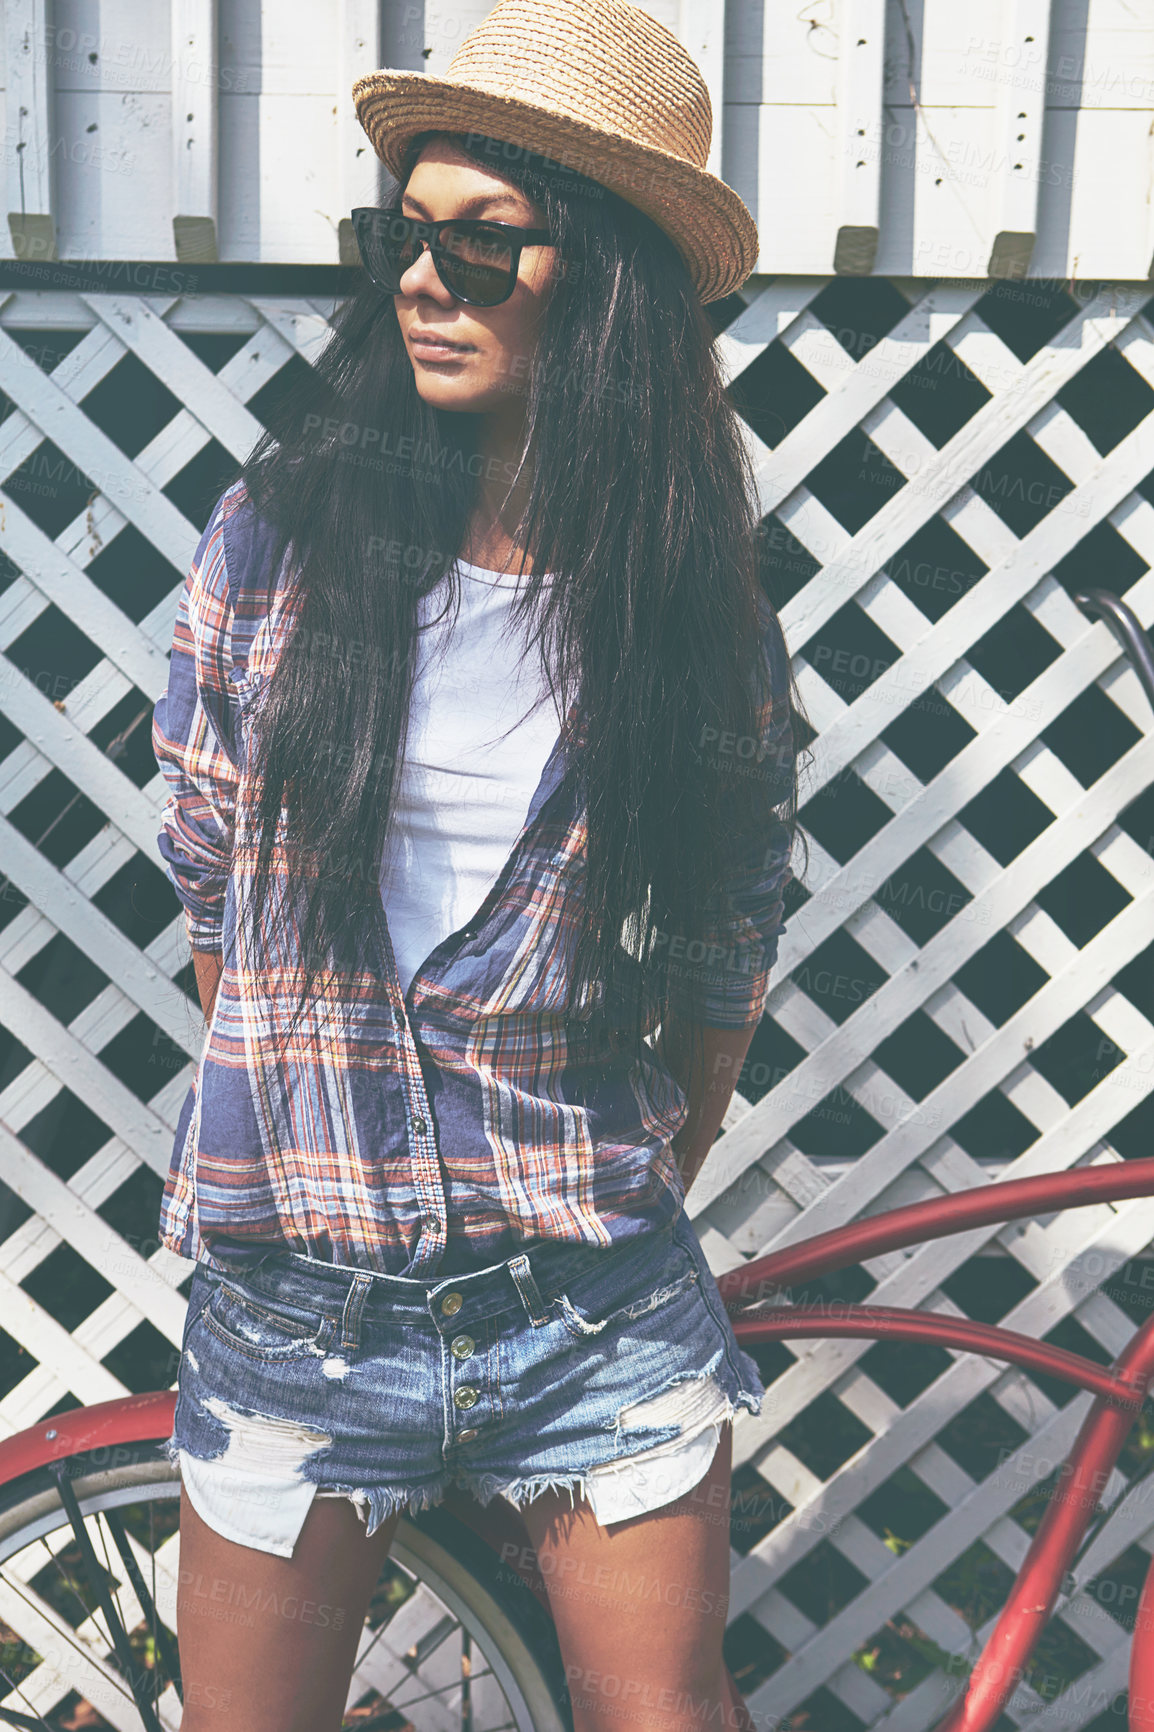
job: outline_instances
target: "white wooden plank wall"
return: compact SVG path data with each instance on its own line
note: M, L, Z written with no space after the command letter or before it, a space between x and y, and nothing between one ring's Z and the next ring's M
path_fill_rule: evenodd
M992 275L1145 280L1154 262L1154 209L1148 196L1154 146L1148 119L1154 96L1154 15L1120 0L825 0L799 9L741 0L648 0L647 9L681 37L704 70L716 118L710 164L742 194L758 221L762 247L757 274L854 273L964 279ZM0 257L335 263L349 257L348 209L377 199L387 181L356 121L349 94L354 77L382 63L443 75L460 41L490 10L483 0L6 0L0 100L7 137L7 222L0 230Z
M796 9L742 0L728 6L723 172L757 216L762 246L758 271L798 273L872 269L876 274L965 278L1004 275L1146 278L1152 262L1148 183L1153 145L1147 125L1154 95L1154 18L1123 0L948 0L885 0L883 89L867 107L864 137L860 132L864 82L853 63L869 53L873 26L862 0L833 0ZM859 240L855 252L837 256L848 180L868 183L872 172L880 184L880 212L874 250Z

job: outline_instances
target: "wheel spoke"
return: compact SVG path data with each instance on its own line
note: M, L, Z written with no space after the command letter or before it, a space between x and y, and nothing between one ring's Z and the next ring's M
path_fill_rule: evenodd
M459 1687L459 1681L455 1681L428 1689L397 1704L393 1712L406 1712L412 1707L422 1703L441 1699L447 1696L455 1689ZM474 1675L474 1681L496 1676L491 1668L486 1667L477 1671ZM498 1732L497 1728L487 1728L485 1732ZM419 1674L415 1672L410 1675L415 1679L419 1678Z
M91 1589L101 1604L112 1639L113 1650L145 1728L145 1732L163 1732L151 1705L136 1688L132 1653L124 1623L114 1604L112 1591L107 1580L101 1579L99 1562L74 1490L69 1479L67 1462L55 1464L54 1471L60 1497L70 1521L80 1549L82 1563ZM102 1546L106 1551L103 1529L97 1520ZM106 1574L115 1582L110 1569Z
M111 1633L100 1627L101 1608L91 1606L81 1593L76 1577L71 1568L50 1546L46 1536L40 1542L47 1555L48 1562L56 1571L60 1584L75 1603L81 1614L81 1622L91 1623L98 1631L101 1642L106 1649L112 1646Z
M152 1593L145 1585L125 1527L118 1511L108 1510L101 1519L110 1531L135 1595L155 1651L150 1669L154 1707L158 1694L159 1667L156 1660L158 1654L169 1676L179 1680L179 1661L175 1642L160 1622L155 1597L156 1573L155 1552L150 1546L150 1561L152 1577ZM150 1538L153 1530L151 1503L149 1509Z
M0 1725L34 1729L34 1732L40 1732L43 1728L50 1732L57 1732L45 1718L36 1714L26 1714L20 1711L0 1706ZM27 1703L28 1708L34 1707L17 1683L0 1667L0 1679L8 1688L9 1692L15 1694Z
M42 1489L30 1498L25 1526L12 1509L0 1527L0 1614L16 1636L0 1674L0 1732L61 1732L60 1719L73 1717L78 1699L113 1724L123 1724L131 1702L148 1732L175 1732L180 1720L181 1689L175 1613L179 1560L180 1476L159 1471L156 1453L142 1445L140 1460L108 1469L79 1457L53 1467L61 1506L52 1506L46 1526ZM548 1684L534 1649L550 1638L534 1602L521 1611L527 1633L508 1654L495 1643L509 1640L508 1586L488 1586L489 1553L453 1521L426 1535L419 1524L407 1522L400 1531L402 1561L391 1557L371 1601L342 1724L349 1732L383 1732L402 1715L414 1732L539 1732L565 1732L565 1719L551 1707L559 1687L559 1656L551 1660ZM459 1560L450 1542L457 1531L463 1535ZM351 1702L365 1702L359 1716Z
M93 1522L103 1555L106 1578L106 1590L131 1661L131 1647L128 1641L128 1625L120 1598L121 1584L112 1567L112 1562L109 1554L106 1528L108 1515L97 1515ZM135 1696L135 1687L131 1683L135 1670L130 1663L128 1677Z
M126 1679L108 1662L107 1651L111 1645L101 1636L99 1647L87 1640L63 1618L25 1582L2 1573L0 1580L10 1593L27 1611L26 1631L42 1632L75 1654L75 1677L71 1680L77 1689L84 1681L91 1692L94 1679L110 1706L114 1699L118 1710L120 1703L133 1701ZM38 1641L43 1637L38 1634L21 1636L29 1648L39 1655ZM85 1622L99 1629L97 1619L91 1615ZM49 1727L52 1723L45 1719L44 1724Z

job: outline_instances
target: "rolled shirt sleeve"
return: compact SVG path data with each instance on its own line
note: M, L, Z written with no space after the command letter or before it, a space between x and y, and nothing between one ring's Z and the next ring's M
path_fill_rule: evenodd
M233 842L238 768L227 742L236 737L232 731L231 637L232 615L224 548L222 495L198 544L178 604L167 686L154 706L152 729L153 753L170 792L162 808L157 847L182 906L192 949L219 953L223 947L223 910Z
M697 1019L709 1027L738 1029L757 1024L761 1017L784 923L784 895L791 876L792 833L785 819L774 817L764 832L748 840L735 855L724 885L707 900L704 924L696 939L679 945L676 937L671 940L669 961L672 986L695 979L701 982L702 997ZM769 776L780 808L788 803L795 773L796 743L793 736L788 654L777 618L766 603L763 619L763 680L758 751L744 759L737 743L722 739L712 744L720 764L731 770Z

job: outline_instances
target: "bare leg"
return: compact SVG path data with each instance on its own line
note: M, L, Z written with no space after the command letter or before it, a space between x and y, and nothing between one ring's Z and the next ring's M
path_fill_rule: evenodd
M177 1627L185 1705L180 1732L339 1732L368 1601L382 1571L398 1518L386 1519L369 1539L353 1503L339 1498L315 1498L290 1559L226 1540L203 1522L182 1490Z
M548 1492L526 1505L521 1512L541 1565L569 1679L576 1732L602 1732L620 1727L630 1732L701 1732L702 1726L739 1732L741 1720L733 1718L722 1653L728 1603L730 1570L728 1508L733 1428L726 1424L708 1474L688 1494L662 1508L603 1529L583 1499L572 1510L568 1492Z
M729 1732L756 1732L754 1720L728 1668L723 1667L723 1700L725 1704L725 1713L724 1724Z

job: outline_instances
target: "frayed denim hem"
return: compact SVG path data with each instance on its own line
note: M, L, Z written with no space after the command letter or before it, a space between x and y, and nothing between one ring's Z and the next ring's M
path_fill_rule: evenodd
M733 1370L722 1347L704 1370L676 1373L653 1394L619 1410L613 1441L621 1452L610 1460L568 1472L526 1474L501 1483L496 1475L468 1476L458 1468L459 1480L482 1507L498 1495L518 1509L549 1491L569 1493L570 1508L575 1510L579 1496L601 1521L607 1509L619 1507L633 1513L614 1489L607 1490L616 1476L635 1465L657 1478L651 1479L643 1495L648 1499L635 1513L663 1508L681 1496L707 1471L700 1460L691 1465L688 1479L683 1459L684 1447L705 1434L712 1434L715 1450L723 1426L736 1418L739 1408L758 1413L763 1399L757 1388L746 1388L725 1373ZM656 1442L643 1439L631 1450L629 1433L640 1426L650 1434L672 1433ZM689 1396L686 1385L700 1386L700 1397ZM626 1519L624 1514L605 1517L607 1521ZM665 1491L654 1495L664 1476Z
M343 1497L352 1502L369 1537L386 1521L398 1514L412 1515L442 1502L449 1483L447 1474L443 1480L407 1490L390 1487L366 1487L349 1484L325 1485L305 1478L265 1488L265 1493L255 1499L264 1507L281 1508L281 1493L296 1494L311 1482L315 1487L313 1497ZM264 1549L276 1550L279 1555L292 1555L307 1508L295 1519L287 1513L283 1522L272 1522L275 1533L249 1536L239 1527L233 1527L230 1513L222 1513L219 1493L213 1491L211 1506L200 1507L201 1516L223 1536ZM197 1462L219 1461L221 1456L193 1456L172 1434L161 1446L164 1457L180 1470L182 1452ZM202 1487L200 1500L207 1495Z
M346 1497L352 1502L366 1529L367 1539L386 1521L399 1514L414 1515L439 1504L443 1501L449 1482L447 1475L444 1480L409 1491L378 1487L367 1488L342 1485L318 1486L317 1496Z
M731 1398L735 1405L740 1405L756 1417L761 1412L766 1393L756 1362L735 1343L736 1353L726 1354L733 1386Z
M542 1474L525 1476L506 1483L497 1483L491 1478L476 1481L459 1473L459 1481L473 1498L484 1508L496 1497L500 1497L519 1509L548 1491L568 1492L570 1496L570 1507L575 1509L577 1496L585 1500L588 1472L578 1472L564 1474Z
M180 1446L175 1439L175 1434L171 1434L162 1444L161 1448L166 1460L174 1467L179 1467L179 1460Z
M644 1398L623 1408L618 1414L614 1437L615 1443L621 1443L627 1414L635 1424L641 1421L643 1414L653 1422L653 1414L660 1411L663 1399L688 1383L715 1384L719 1398L727 1405L721 1422L734 1418L738 1404L757 1416L765 1398L756 1364L739 1349L737 1366L725 1341L703 1368L677 1372ZM748 1377L753 1387L746 1387L743 1380Z

